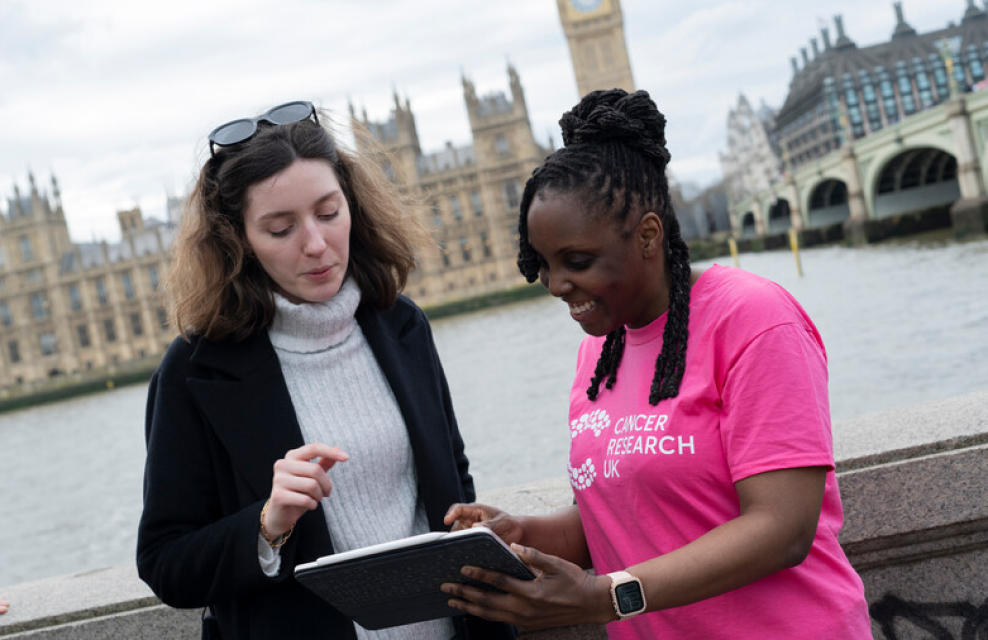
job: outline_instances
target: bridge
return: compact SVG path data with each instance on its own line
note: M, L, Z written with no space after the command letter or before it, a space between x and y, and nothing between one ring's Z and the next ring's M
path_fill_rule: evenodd
M950 222L958 236L985 233L988 225L988 91L959 95L939 105L917 113L864 138L846 142L837 150L800 166L771 187L732 206L729 212L734 235L744 238L774 234L794 228L798 231L842 225L845 238L854 243L867 242L866 228L870 222L936 209L949 210Z

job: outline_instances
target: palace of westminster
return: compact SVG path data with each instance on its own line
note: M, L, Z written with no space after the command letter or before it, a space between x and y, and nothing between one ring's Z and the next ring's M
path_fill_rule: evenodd
M176 232L174 223L145 219L139 209L118 212L121 242L75 243L70 240L57 181L53 176L50 189L40 188L31 174L27 194L15 186L13 197L7 197L7 216L0 214L0 395L63 375L78 376L156 360L175 336L176 330L170 326L162 286ZM405 292L423 306L474 296L522 284L515 265L517 246L517 210L526 178L551 150L538 145L532 132L519 73L510 64L507 70L510 93L477 94L472 82L463 77L463 93L472 133L472 145L448 146L436 152L422 152L410 103L396 97L389 120L374 123L351 108L351 122L367 128L392 157L384 168L400 185L427 203L424 223L431 229L436 246L424 249ZM634 89L619 0L556 0L580 95L598 87ZM182 205L170 200L169 210Z

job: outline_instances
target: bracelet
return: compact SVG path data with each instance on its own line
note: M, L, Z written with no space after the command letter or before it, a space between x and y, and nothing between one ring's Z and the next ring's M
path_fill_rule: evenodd
M293 533L295 524L293 523L287 532L284 533L277 538L273 539L267 531L264 525L264 519L270 503L270 498L265 503L260 513L260 532L262 536L272 549L277 549L284 545Z

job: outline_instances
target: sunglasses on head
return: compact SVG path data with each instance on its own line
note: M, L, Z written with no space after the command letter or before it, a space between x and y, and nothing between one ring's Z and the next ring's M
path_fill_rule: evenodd
M215 155L214 146L229 146L247 141L256 134L259 122L266 122L275 125L282 125L302 121L311 117L318 125L318 120L315 109L312 103L307 101L293 101L276 106L253 118L244 118L231 121L217 127L208 135L211 155Z

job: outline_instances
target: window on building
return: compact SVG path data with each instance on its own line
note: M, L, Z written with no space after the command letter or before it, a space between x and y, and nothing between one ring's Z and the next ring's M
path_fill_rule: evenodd
M81 310L83 305L81 293L77 284L70 284L68 288L70 306L73 311Z
M21 260L25 262L35 259L30 237L27 235L21 235L18 240L21 257Z
M102 306L106 306L109 302L108 292L105 280L102 276L95 280L95 284L98 302Z
M475 217L479 217L483 216L483 207L480 192L475 190L471 192L470 198L471 202L471 206Z
M881 69L879 76L880 93L882 98L882 104L887 124L893 124L899 121L899 111L892 82L889 78L887 71Z
M972 44L967 48L967 59L968 67L972 80L972 84L976 84L985 79L984 67L979 57L977 47Z
M489 241L488 233L485 231L481 231L480 236L482 248L483 255L485 258L489 258L492 256L492 252Z
M962 56L954 56L953 72L954 78L959 88L963 88L967 86L966 74L964 60Z
M863 99L867 118L869 131L874 132L880 130L883 126L877 95L871 80L870 76L866 70L861 70L859 74L861 80L862 86L861 94Z
M903 112L906 115L910 115L917 110L911 81L906 72L904 64L900 62L896 69L899 94Z
M455 221L462 221L462 212L460 200L459 196L455 194L449 196L450 209L453 217Z
M445 242L439 242L439 248L442 261L444 267L449 267L451 263L448 250Z
M502 187L506 209L512 210L518 207L520 203L518 184L516 180L506 181Z
M915 82L919 98L920 109L925 109L933 106L935 102L932 90L932 85L921 58L916 57L913 61L913 66Z
M79 346L83 348L89 347L91 344L88 326L84 324L81 324L76 327L77 331L77 335Z
M471 249L468 241L466 237L461 236L459 241L461 252L462 257L464 262L469 262L471 259Z
M0 323L3 326L11 326L13 323L13 319L8 302L2 301L0 304Z
M132 276L130 271L126 271L121 274L121 281L124 293L126 299L131 300L135 298L135 293Z
M159 325L162 329L168 328L168 315L166 309L163 307L157 307L157 317Z
M40 350L42 355L54 355L57 351L57 340L55 334L50 332L47 332L40 334L39 339Z
M138 336L143 335L143 326L140 315L139 313L135 312L130 314L130 320L132 333L134 336Z
M929 58L929 65L933 72L934 82L939 102L946 100L949 96L949 85L943 59L938 54L931 54Z
M15 340L11 340L7 342L9 359L11 363L18 363L21 359L18 342Z
M0 268L4 267L5 266L3 250L1 246L0 248Z
M855 106L848 109L848 114L854 138L858 138L863 137L865 133L863 123L862 115L859 106Z
M37 320L44 320L48 315L48 303L45 294L41 293L35 293L30 295L30 301L32 313L32 317Z
M506 137L502 134L498 134L495 138L494 144L496 153L501 156L505 156L510 154L510 146L508 141Z
M442 217L438 202L434 200L431 202L431 206L433 217L433 226L437 228L442 225Z
M152 291L157 291L159 287L160 282L158 268L154 265L150 265L147 269L149 283Z
M107 318L103 320L104 335L107 342L115 342L117 338L115 323L113 318Z
M25 272L23 276L24 282L29 285L33 285L44 281L44 274L43 270L39 268L34 269L31 269Z

